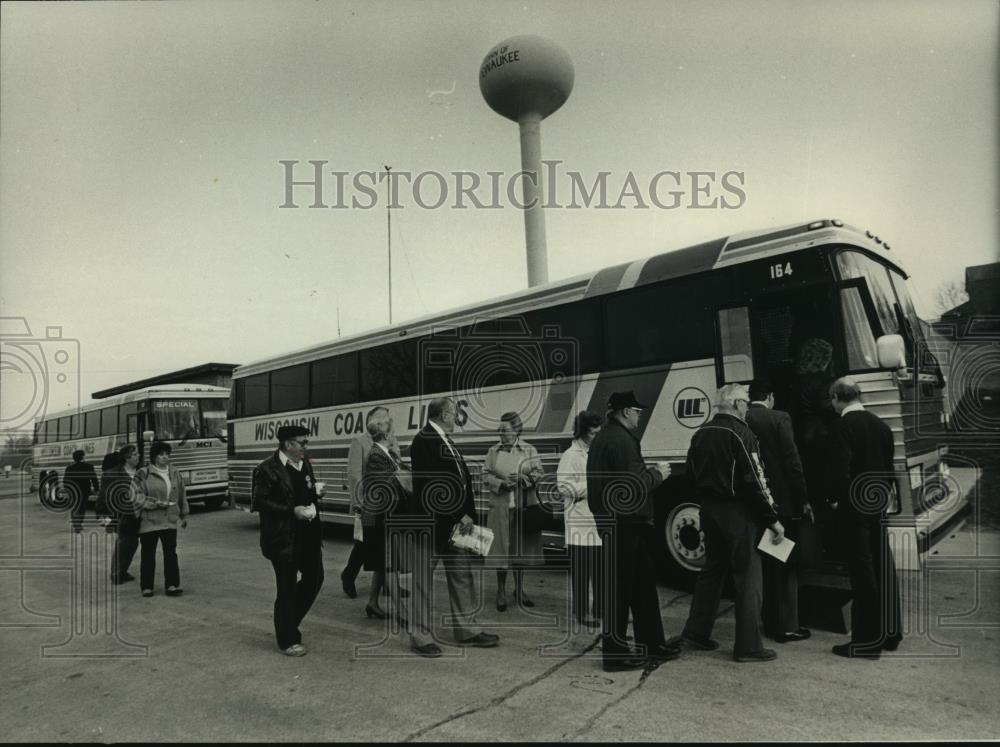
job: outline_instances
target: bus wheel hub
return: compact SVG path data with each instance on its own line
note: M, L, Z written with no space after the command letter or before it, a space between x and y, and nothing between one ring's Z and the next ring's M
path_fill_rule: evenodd
M705 553L704 536L700 528L699 506L692 503L682 503L673 508L667 518L665 528L667 547L672 559L679 565L688 570L697 571L704 565Z

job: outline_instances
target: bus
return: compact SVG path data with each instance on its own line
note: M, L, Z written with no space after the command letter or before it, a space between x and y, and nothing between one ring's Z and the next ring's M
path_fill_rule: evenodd
M363 431L366 412L378 403L389 408L405 458L409 442L425 420L426 403L435 396L451 395L459 409L455 438L475 475L488 448L495 442L499 414L512 409L521 412L525 438L538 448L548 476L571 441L573 418L583 408L603 414L611 392L631 389L646 407L638 429L644 459L672 463L672 474L656 492L659 571L664 580L689 584L704 562L704 541L684 464L692 433L711 417L713 394L721 384L763 378L775 384L778 409L787 409L798 350L807 339L822 338L833 345L836 375L850 374L861 384L863 404L892 427L898 488L891 519L900 568L919 568L919 557L969 512L968 487L947 478L945 378L932 349L926 344L910 293L908 275L896 254L879 237L835 220L816 221L717 239L476 304L243 365L234 370L228 445L230 487L236 506L249 504L253 467L275 450L276 429L285 424L304 425L310 432L310 460L328 488L320 510L324 521L350 522L346 466L350 439ZM562 539L560 504L554 490L541 490L553 516L545 539L556 548Z
M150 442L161 439L172 446L171 462L180 472L185 482L188 500L202 503L211 508L218 508L228 497L228 486L225 444L229 389L220 386L185 384L163 384L131 391L70 410L49 414L35 422L33 447L32 491L37 488L41 501L51 500L49 493L57 483L42 478L53 471L60 476L71 461L73 452L82 449L100 477L100 465L104 455L129 443L137 445L143 464Z

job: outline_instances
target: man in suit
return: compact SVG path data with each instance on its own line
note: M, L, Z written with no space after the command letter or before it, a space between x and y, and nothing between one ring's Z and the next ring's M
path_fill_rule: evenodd
M853 599L851 615L851 642L833 646L833 654L850 658L878 658L882 650L895 651L902 640L900 599L893 554L888 543L885 514L895 494L894 441L891 429L875 415L866 411L860 401L860 387L851 379L843 376L830 386L832 406L840 416L835 433L835 446L833 455L835 500L832 506L836 511L844 535Z
M731 572L735 588L735 630L734 659L738 662L761 662L776 659L775 650L763 648L760 631L761 595L761 562L756 548L763 528L772 529L771 541L777 545L784 537L784 528L779 520L763 474L755 437L744 420L750 399L747 388L740 384L727 384L719 390L716 403L718 413L693 435L687 457L687 467L700 508L700 523L706 547L706 564L697 577L688 618L680 638L696 649L715 650L720 644L711 638L726 578Z
M99 484L94 466L84 461L85 451L80 449L72 453L73 463L67 466L64 473L63 486L69 493L69 498L72 503L71 521L74 532L81 533L88 500L91 493L99 491Z
M462 646L491 647L498 645L499 637L482 631L474 619L474 611L478 605L469 555L452 547L448 542L456 526L463 535L471 533L474 525L475 507L470 474L461 454L449 435L454 430L457 408L451 398L433 399L428 405L428 423L416 434L410 448L414 497L412 513L432 519L430 547L423 541L418 541L413 560L412 608L408 623L411 647L418 654L429 657L441 656L441 649L434 641L432 610L433 592L433 571L439 559L444 563L451 607L453 635Z
M385 417L391 422L388 409L382 405L371 408L365 419L365 432L358 435L351 441L348 457L348 485L351 508L354 515L354 544L346 566L340 575L344 592L350 598L357 598L356 580L364 562L364 549L360 515L361 511L362 497L360 487L369 455L372 451L374 443L368 428L374 417ZM400 458L399 448L394 434L390 432L386 445L398 462Z
M648 467L642 457L639 439L635 435L644 406L637 401L632 391L614 393L610 396L608 423L594 438L587 455L587 500L602 535L604 568L602 608L604 612L602 636L603 667L605 671L621 671L643 667L649 660L660 663L676 658L680 652L679 646L665 641L654 575L653 543L654 513L651 492L670 474L669 464L662 462ZM641 647L637 653L629 649L625 633L631 609L635 641Z
M774 395L770 385L756 380L749 386L750 402L745 421L756 437L768 487L776 506L778 517L792 540L800 540L794 529L801 520L813 521L812 509L809 503L802 465L794 439L790 414L774 409ZM810 638L811 632L799 625L798 610L798 580L796 566L799 549L795 548L786 562L782 563L772 556L766 554L762 559L764 629L766 634L780 644Z
M273 614L275 633L279 649L288 656L302 656L307 653L299 627L314 601L323 582L322 537L317 501L323 494L316 484L312 468L306 456L308 430L300 426L281 426L277 434L279 447L274 454L256 467L253 474L252 509L260 513L260 545L262 553L271 563L275 574L277 592Z

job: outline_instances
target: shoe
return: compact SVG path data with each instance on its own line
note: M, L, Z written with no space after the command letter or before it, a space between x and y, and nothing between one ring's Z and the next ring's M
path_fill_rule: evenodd
M154 591L151 589L142 589L141 593L143 597L151 597L154 595Z
M681 644L682 645L688 645L697 650L712 651L719 649L719 642L708 637L690 633L682 633L681 635L670 638L667 642L667 645Z
M127 582L135 580L135 577L131 574L126 571L122 576L124 582Z
M481 633L460 642L462 645L487 648L498 646L499 639L498 635L482 632Z
M303 644L294 644L283 650L282 651L286 656L297 657L303 656L307 654L307 650Z
M878 659L880 656L880 648L874 649L870 646L861 647L849 642L842 644L834 645L831 650L835 655L847 658L872 659Z
M601 622L593 617L586 617L582 618L577 618L577 622L582 626L587 628L591 630L595 630L601 626Z
M506 596L498 594L497 596L496 607L497 611L502 612L506 611L507 607Z
M342 583L342 587L345 594L352 599L357 597L357 592L354 580L347 577L343 571L340 575Z
M647 657L652 660L660 663L673 660L679 657L681 653L681 646L668 643L664 643L649 647Z
M125 583L129 580L125 578L121 578L111 575L110 578L112 585L120 585Z
M528 598L523 594L515 594L514 598L517 603L522 606L527 608L531 608L535 606L534 602Z
M82 533L82 527L73 527L74 534L75 533Z
M734 660L738 662L756 662L769 661L778 657L775 651L770 649L760 649L759 651L742 654L734 654Z
M646 658L633 656L621 657L623 658L605 659L602 666L605 672L617 672L634 670L644 668L647 662Z
M897 650L903 638L899 637L900 638L891 638L887 639L883 642L881 646L882 650L891 652Z
M811 632L809 629L800 627L796 631L792 632L778 633L772 638L779 643L786 643L804 640L810 638Z
M385 611L376 609L367 604L366 603L365 610L365 614L368 619L374 618L379 619L385 619L389 616Z
M168 587L165 592L167 596L179 596L183 594L183 589L179 587Z
M422 646L412 645L411 650L421 656L432 658L440 657L442 654L442 649L434 643L430 643Z

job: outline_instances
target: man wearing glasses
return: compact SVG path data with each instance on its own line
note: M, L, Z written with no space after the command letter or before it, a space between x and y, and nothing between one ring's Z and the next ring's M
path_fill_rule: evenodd
M771 541L778 545L784 534L761 467L756 438L745 421L750 399L746 385L726 384L718 392L715 417L699 429L692 438L687 457L687 468L700 508L700 524L706 547L706 563L697 578L688 619L680 638L688 645L699 650L715 650L720 644L711 637L726 577L731 573L734 579L736 637L733 658L739 662L767 661L777 657L773 650L763 648L760 626L762 599L762 580L761 561L756 549L763 527L772 529Z
M274 628L279 649L288 656L302 656L306 654L299 626L313 603L323 582L323 567L321 551L321 523L318 517L318 500L323 494L323 485L316 483L312 468L305 454L309 431L302 426L281 426L277 433L279 449L254 470L251 509L260 513L260 544L263 556L270 560L275 574L277 594L274 606Z
M677 657L680 650L677 645L668 645L665 640L653 570L655 566L653 555L654 510L650 493L670 474L669 464L662 462L648 467L642 457L639 439L635 435L644 406L637 401L632 391L613 393L609 399L607 424L594 438L587 456L587 504L596 518L603 545L602 608L604 612L602 635L603 669L610 672L641 668L648 663L661 663ZM637 651L630 650L625 636L631 609Z

